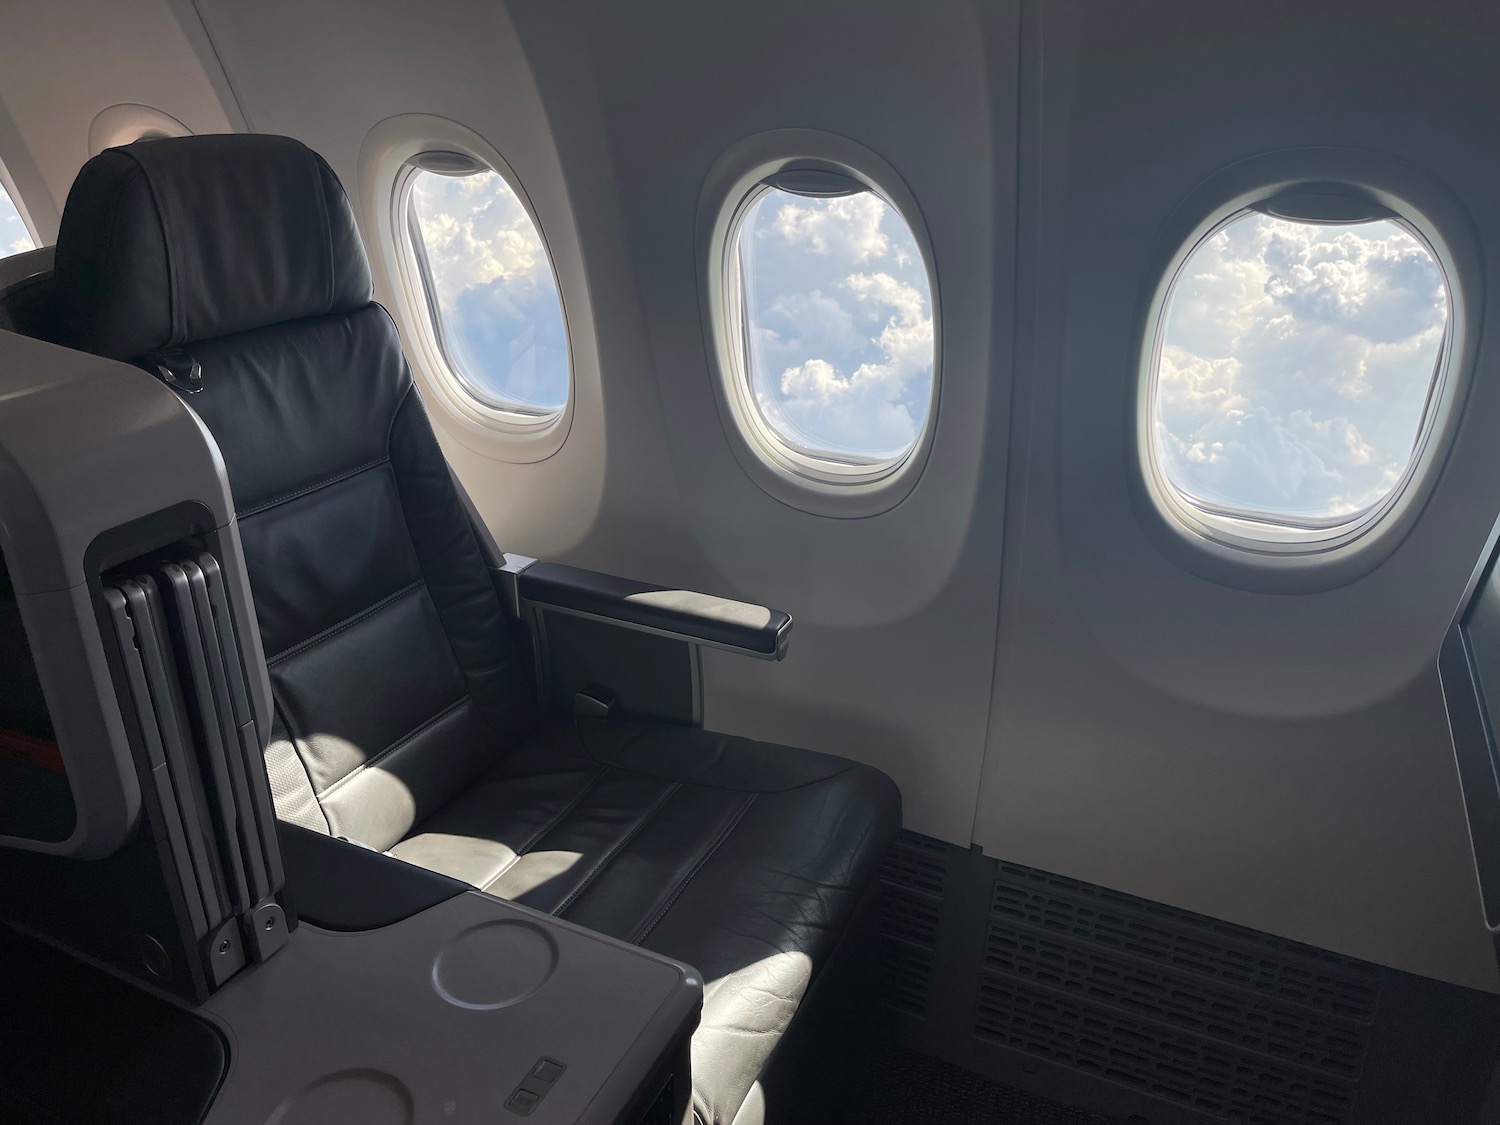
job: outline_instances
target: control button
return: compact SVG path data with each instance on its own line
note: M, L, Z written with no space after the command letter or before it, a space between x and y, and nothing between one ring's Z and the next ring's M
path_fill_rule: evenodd
M541 1100L541 1095L523 1088L515 1091L506 1103L506 1108L517 1114L524 1116L529 1116Z
M543 1057L536 1062L530 1072L505 1104L508 1109L522 1116L530 1115L550 1091L553 1085L566 1070L566 1065L554 1059Z

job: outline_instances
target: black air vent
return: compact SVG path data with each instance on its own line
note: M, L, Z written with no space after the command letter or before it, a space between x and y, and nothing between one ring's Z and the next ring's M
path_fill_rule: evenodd
M898 837L882 864L881 877L888 884L933 895L940 899L945 891L949 845L940 841L911 832L903 831Z
M1349 1119L1379 995L1380 969L1338 955L1128 895L1012 864L1000 864L993 892L975 1031L979 1038L1054 1061L1224 1119L1247 1125L1345 1125Z
M1368 1026L1352 1021L1337 1021L1298 1006L1265 1001L1252 992L1218 986L1182 973L1157 969L1148 962L1097 951L1089 947L997 923L991 926L985 968L995 973L1018 977L1169 1025L1173 1028L1354 1079L1363 1065Z
M1380 969L1336 954L1107 889L1012 864L1001 864L993 901L994 917L1124 950L1188 973L1204 975L1323 1011L1364 1021L1373 1019Z
M948 844L904 831L883 861L880 877L880 967L882 995L886 1004L911 1015L925 1016L929 1004L937 952L940 917L947 871Z
M881 919L881 931L884 936L921 949L935 950L938 941L940 899L886 884L882 886Z
M995 977L982 986L976 1031L982 1037L1243 1125L1346 1125L1354 1094L1350 1083L1178 1033L1100 1005L1073 1002L1072 998Z
M920 1017L925 1016L930 1002L936 953L914 949L899 942L885 941L880 951L879 970L882 1003L898 1011Z

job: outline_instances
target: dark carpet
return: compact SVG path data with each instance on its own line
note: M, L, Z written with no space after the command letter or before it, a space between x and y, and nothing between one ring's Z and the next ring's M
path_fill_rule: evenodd
M875 1053L869 1063L863 1103L849 1121L869 1125L1126 1125L1126 1120L1081 1111L987 1079L946 1062L910 1050L890 1049Z

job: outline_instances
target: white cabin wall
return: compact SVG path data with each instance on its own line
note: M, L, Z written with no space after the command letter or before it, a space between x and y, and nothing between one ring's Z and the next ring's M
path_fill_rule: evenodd
M184 27L174 4L160 0L49 0L45 3L10 3L0 10L0 155L43 242L54 242L63 203L78 169L88 157L89 126L102 110L121 103L144 104L171 115L196 134L232 131L238 120L237 110L216 82L220 77L211 59L206 67L195 50L192 22Z
M1122 469L1134 454L1135 330L1152 286L1154 242L1173 208L1213 172L1264 150L1329 145L1373 151L1422 167L1463 203L1489 263L1500 257L1500 147L1491 140L1500 105L1491 47L1498 28L1492 6L1268 3L1249 9L1162 0L1149 8L1060 0L1029 11L1022 323L1035 325L1020 374L1029 432L1015 450L1000 656L976 840L993 854L1421 974L1495 990L1495 957L1484 924L1436 669L1436 652L1500 506L1500 363L1491 338L1500 290L1474 293L1484 332L1462 428L1426 511L1392 556L1362 579L1322 593L1270 594L1231 588L1191 574L1154 545Z

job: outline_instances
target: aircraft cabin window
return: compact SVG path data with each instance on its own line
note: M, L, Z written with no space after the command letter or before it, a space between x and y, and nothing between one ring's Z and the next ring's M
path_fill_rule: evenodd
M465 155L430 152L414 159L403 185L406 224L439 353L456 387L483 406L504 413L513 421L547 422L557 417L567 405L570 387L568 342L558 284L540 232L525 204L504 177Z
M0 183L0 257L33 250L36 246L16 206L4 186Z
M740 424L753 445L782 467L815 480L850 483L880 479L901 466L917 446L931 415L936 357L932 292L925 261L909 225L890 203L855 179L832 172L782 172L757 185L742 203L725 245L725 320L730 342L730 390Z
M1411 476L1434 421L1449 344L1451 295L1445 274L1429 245L1398 217L1369 205L1351 210L1341 200L1317 219L1288 217L1273 203L1232 216L1197 244L1182 263L1166 295L1151 373L1149 445L1160 489L1191 522L1212 535L1232 520L1231 538L1308 549L1368 528L1387 511Z

